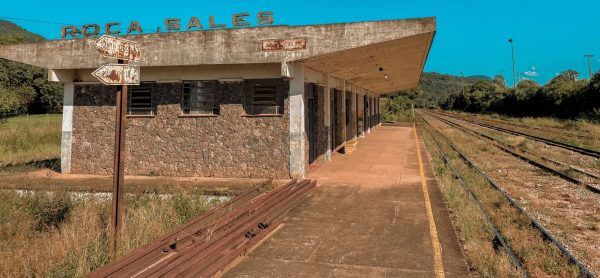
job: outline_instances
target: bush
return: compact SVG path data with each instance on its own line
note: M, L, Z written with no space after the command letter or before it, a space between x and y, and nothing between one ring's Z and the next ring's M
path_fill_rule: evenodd
M33 89L29 87L21 87L14 89L6 89L0 87L0 122L5 122L8 117L14 116L26 113L33 102L35 97L35 93Z
M68 193L62 191L60 192L33 193L31 197L26 199L26 207L27 211L33 218L35 222L35 229L38 231L45 231L50 229L57 228L67 219L74 206L74 205Z
M183 224L187 222L201 214L206 211L211 207L209 202L205 196L199 195L193 194L195 195L177 195L173 197L173 206L176 212L179 217L179 224Z

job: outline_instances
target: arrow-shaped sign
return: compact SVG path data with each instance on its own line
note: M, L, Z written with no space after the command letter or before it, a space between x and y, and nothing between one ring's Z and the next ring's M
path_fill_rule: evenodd
M92 71L92 75L101 81L105 85L140 85L140 68L141 67L127 64L105 64L100 67L93 72Z
M141 44L128 40L114 37L106 35L104 35L96 40L95 44L99 52L103 55L107 57L131 61L139 61L141 49Z

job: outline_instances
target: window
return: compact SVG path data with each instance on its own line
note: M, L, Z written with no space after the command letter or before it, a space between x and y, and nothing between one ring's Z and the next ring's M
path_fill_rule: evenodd
M142 84L138 86L131 86L128 99L128 104L127 115L138 116L151 116L155 115L155 112L153 104L152 91L152 84Z
M281 109L277 104L277 86L273 86L255 85L254 90L252 101L252 109L251 114L255 115L266 114L279 114Z
M182 113L185 115L218 115L220 110L217 95L218 89L216 81L185 81L183 84L183 88L181 106Z

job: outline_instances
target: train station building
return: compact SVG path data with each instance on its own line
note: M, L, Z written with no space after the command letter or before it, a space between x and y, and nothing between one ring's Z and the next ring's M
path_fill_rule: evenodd
M141 85L129 87L125 168L128 175L187 176L285 179L305 176L311 163L327 163L337 151L349 156L355 148L360 148L360 139L380 124L379 108L381 95L417 87L436 31L435 18L412 19L302 26L270 26L133 35L126 38L141 43ZM0 46L0 57L49 69L49 80L64 83L61 168L63 173L108 175L112 173L115 118L115 87L101 85L90 73L102 64L116 62L99 55L94 45L95 37Z

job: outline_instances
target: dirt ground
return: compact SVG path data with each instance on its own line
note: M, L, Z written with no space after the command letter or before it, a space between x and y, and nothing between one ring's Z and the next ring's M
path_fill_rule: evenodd
M288 180L251 179L231 178L178 177L167 177L129 176L125 176L125 192L148 192L175 193L183 189L190 190L211 195L227 195L234 194L250 187L263 184L272 184L276 186L283 184ZM12 173L7 173L0 175L0 189L41 190L61 190L78 191L101 192L112 192L113 180L112 176L71 174L62 174L49 169L39 169L31 171Z

